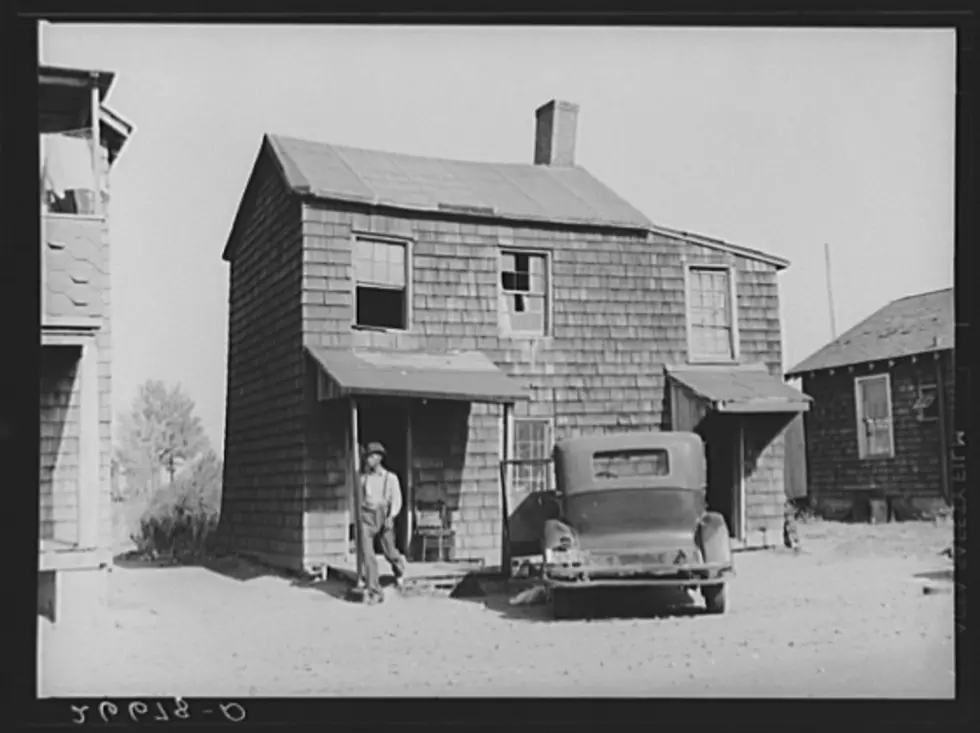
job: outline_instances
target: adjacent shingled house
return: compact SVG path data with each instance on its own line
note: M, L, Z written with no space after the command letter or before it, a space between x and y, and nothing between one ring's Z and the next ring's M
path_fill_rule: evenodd
M711 467L709 502L727 514L738 545L758 546L780 542L783 514L781 429L809 400L783 384L777 274L789 264L784 259L717 240L658 226L574 162L577 106L555 100L538 109L533 164L497 164L434 159L265 135L222 255L231 265L224 493L218 540L228 549L280 565L308 569L352 564L358 446L378 439L388 448L388 466L400 476L409 508L396 523L400 546L414 560L415 509L423 501L445 501L454 533L455 556L495 564L508 555L537 551L544 498L554 489L549 459L555 439L582 433L655 428L700 430L708 439Z
M105 596L106 569L111 562L110 460L111 456L111 338L109 257L108 188L111 168L133 131L134 126L104 104L115 77L113 73L41 65L38 70L38 123L40 136L39 191L41 282L39 553L38 611L60 624L97 615Z
M954 356L953 292L952 288L901 298L885 306L791 369L789 375L802 377L804 391L815 399L813 408L805 417L809 493L827 513L857 512L863 515L870 507L898 514L932 509L950 501L948 456L953 434Z

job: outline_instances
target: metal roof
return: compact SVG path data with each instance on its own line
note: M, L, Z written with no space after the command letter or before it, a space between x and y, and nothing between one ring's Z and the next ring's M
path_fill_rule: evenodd
M307 347L308 351L335 384L341 394L360 395L397 395L415 398L441 399L493 403L509 403L530 398L518 382L509 377L481 352L450 351L441 353Z
M763 364L722 366L706 365L665 366L668 376L684 386L701 398L710 402L713 409L720 412L751 413L800 412L808 410L812 398L797 390L771 374Z
M269 134L268 139L280 162L289 185L294 191L320 198L435 212L453 211L522 220L646 229L652 224L645 216L579 166L565 167L449 160L334 145Z
M797 376L803 373L887 359L892 359L954 348L954 294L953 287L902 298L888 304L792 368L786 376Z

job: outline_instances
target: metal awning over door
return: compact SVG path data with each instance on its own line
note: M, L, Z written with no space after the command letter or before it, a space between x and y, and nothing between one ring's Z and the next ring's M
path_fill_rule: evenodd
M665 370L671 390L673 414L673 426L675 430L691 430L709 412L748 415L782 413L788 416L808 411L812 398L771 375L764 364L714 366L698 365L666 366Z
M392 351L361 349L336 349L308 347L307 351L323 370L330 382L329 386L333 396L385 395L421 399L438 399L507 404L529 399L529 395L520 383L506 374L480 351L458 351L439 353L411 351Z

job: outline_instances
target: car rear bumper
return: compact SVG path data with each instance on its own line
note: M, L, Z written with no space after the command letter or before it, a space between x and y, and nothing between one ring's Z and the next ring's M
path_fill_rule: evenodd
M653 567L593 568L588 567L543 569L543 580L547 586L562 588L581 588L606 586L615 587L666 586L695 587L705 585L723 584L735 575L734 568L729 565L699 565L682 568L672 566L668 568Z

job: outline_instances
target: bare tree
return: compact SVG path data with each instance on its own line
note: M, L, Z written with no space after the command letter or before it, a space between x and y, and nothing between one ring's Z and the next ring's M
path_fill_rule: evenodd
M165 471L172 483L181 466L209 449L209 444L199 418L194 414L195 402L184 392L179 384L169 388L161 381L151 380L142 385L129 413L121 417L120 445L117 450L117 458L129 477L138 482L149 480L151 490L158 488L161 471Z

